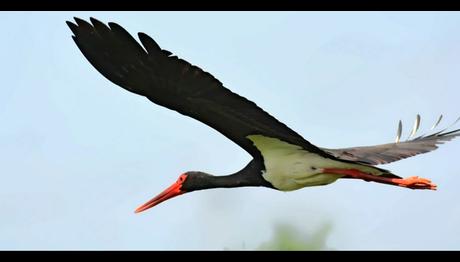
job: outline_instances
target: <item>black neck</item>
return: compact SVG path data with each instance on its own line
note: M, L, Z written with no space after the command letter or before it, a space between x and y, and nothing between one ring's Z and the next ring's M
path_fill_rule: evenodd
M230 188L237 187L258 186L262 186L272 188L274 187L261 176L261 170L263 170L263 165L259 162L253 159L246 167L239 171L233 174L225 176L215 176L201 172L197 172L199 177L199 178L194 179L188 183L187 188L191 189L190 191L206 189L213 188Z
M262 173L262 169L253 159L246 167L239 171L233 174L225 176L210 176L210 182L214 183L215 187L220 187L229 188L234 187L257 186L271 186L271 184L266 181L262 176L261 171Z

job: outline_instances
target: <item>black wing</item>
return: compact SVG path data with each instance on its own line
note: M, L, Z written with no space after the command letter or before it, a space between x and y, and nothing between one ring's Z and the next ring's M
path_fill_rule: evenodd
M300 146L307 150L329 158L335 158L307 141L294 131L264 111L253 102L232 92L223 86L221 82L205 71L173 55L169 51L161 49L155 41L144 33L138 34L143 47L124 29L116 23L108 23L108 27L96 19L90 18L92 24L75 17L76 23L66 22L74 34L73 39L83 54L96 69L109 80L127 90L146 97L154 103L171 109L200 121L215 129L243 148L254 157L259 157L260 153L246 137L253 134L258 134L278 138L286 142Z
M352 147L350 148L332 149L321 148L324 150L332 154L336 157L344 160L357 161L372 165L385 164L400 160L420 154L429 152L437 149L439 145L451 140L460 135L460 128L452 131L446 131L448 128L430 135L423 135L410 140L409 139L403 142L398 142L401 136L402 126L400 121L397 135L396 142L372 146ZM420 123L420 116L418 116L411 134L414 135L418 128ZM436 124L431 128L433 129L438 125L442 118L441 114ZM458 122L460 119L459 117L451 126Z

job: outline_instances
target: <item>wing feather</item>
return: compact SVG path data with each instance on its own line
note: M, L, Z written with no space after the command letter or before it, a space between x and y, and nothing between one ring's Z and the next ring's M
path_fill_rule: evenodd
M246 136L257 134L277 138L328 158L336 159L335 157L311 144L294 131L260 108L253 102L232 92L223 86L221 82L210 74L163 49L150 37L144 33L138 34L142 46L123 28L118 24L111 22L107 25L91 17L91 24L79 18L75 18L76 23L66 22L74 34L73 39L83 54L94 67L105 77L112 82L131 92L147 97L152 102L191 117L213 128L243 148L254 157L260 157L260 153Z
M337 149L331 149L321 148L324 150L332 154L336 157L344 160L357 161L372 165L385 164L400 160L420 154L429 152L437 149L439 145L451 140L460 135L460 129L453 130L446 132L447 129L428 135L421 136L403 142L399 142L400 132L401 128L398 129L398 137L395 143L391 143L372 146L353 147ZM412 133L415 133L419 126L420 118L417 117ZM441 116L435 125L436 126L440 123ZM399 126L401 127L401 121Z

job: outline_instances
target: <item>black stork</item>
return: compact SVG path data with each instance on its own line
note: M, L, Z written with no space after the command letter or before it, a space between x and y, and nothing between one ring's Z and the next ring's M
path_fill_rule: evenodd
M460 129L449 131L444 130L427 135L412 138L419 126L420 119L418 115L410 136L405 142L400 142L402 126L400 121L395 142L373 146L331 149L317 147L306 140L300 135L270 115L251 101L225 88L222 83L210 74L163 49L150 37L142 32L138 34L142 46L120 25L110 22L106 25L93 18L89 18L91 23L75 17L75 23L67 21L76 44L88 61L104 76L112 82L131 92L144 96L154 103L193 118L213 128L248 152L253 158L241 171L225 176L217 176L197 171L191 171L181 174L176 182L154 198L137 208L135 212L141 212L169 199L182 194L203 189L261 186L283 191L291 191L305 187L331 184L340 178L352 178L415 189L436 189L436 185L427 179L416 177L401 178L387 170L374 166L388 163L431 151L444 142L452 139L460 134ZM432 129L438 125L441 120L441 116Z

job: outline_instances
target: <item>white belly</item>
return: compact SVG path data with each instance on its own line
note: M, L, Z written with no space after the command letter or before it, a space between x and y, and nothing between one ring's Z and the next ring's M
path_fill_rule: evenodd
M344 176L333 174L325 174L321 173L323 168L358 168L363 170L363 166L358 164L352 164L325 158L313 153L304 150L299 146L287 143L275 138L266 137L261 135L252 135L248 137L260 151L264 159L265 170L262 174L263 178L269 182L278 189L284 191L290 191L309 186L326 185L334 182L338 179ZM365 167L369 173L376 173L375 169Z

